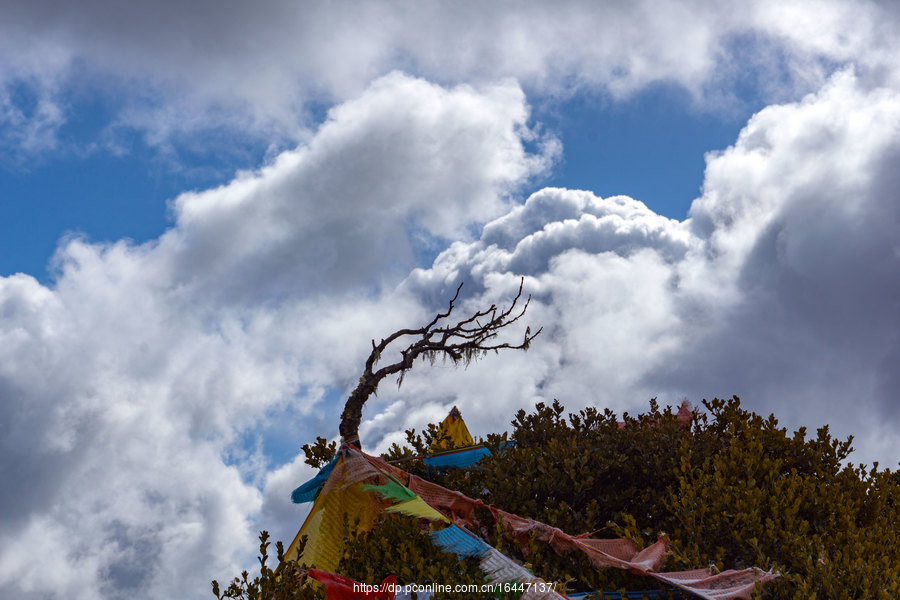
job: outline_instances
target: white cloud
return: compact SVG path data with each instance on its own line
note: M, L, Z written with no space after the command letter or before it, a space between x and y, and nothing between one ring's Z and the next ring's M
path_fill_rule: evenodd
M514 83L497 84L478 90L465 86L449 90L396 73L376 81L360 98L335 108L310 143L280 155L271 166L243 175L223 188L181 195L174 203L178 227L161 239L164 255L171 261L175 276L191 286L200 285L233 295L250 293L270 297L275 293L302 290L332 291L379 283L385 272L408 273L417 244L434 237L465 237L468 227L498 215L507 207L511 193L532 176L545 172L558 152L558 143L550 137L539 138L528 129L528 109L521 91ZM522 138L539 141L541 154L526 153Z
M707 236L711 261L715 268L731 273L743 300L729 312L717 331L679 371L679 380L701 377L719 390L727 384L755 392L766 407L790 414L806 413L808 405L822 407L822 421L843 422L845 433L866 434L875 414L895 413L896 405L887 388L878 388L894 371L888 366L899 336L893 315L900 290L895 284L898 265L896 228L900 221L895 195L897 180L895 165L900 155L900 95L888 89L863 91L852 74L843 72L834 78L824 89L798 103L767 108L750 121L734 147L709 159L703 197L694 204L690 214L698 232Z
M673 82L717 104L749 79L766 97L782 98L815 89L837 65L853 64L874 81L897 81L897 12L889 3L821 0L817 2L760 0L729 6L705 0L603 4L573 0L564 3L524 2L512 9L505 3L330 3L269 1L260 3L119 3L96 0L73 5L55 0L6 2L0 26L0 87L38 80L41 105L64 111L49 121L41 110L22 123L15 103L1 103L9 124L22 131L52 130L62 122L69 99L99 94L118 110L111 125L138 127L152 144L223 127L262 135L264 139L297 140L305 134L305 110L311 101L339 101L359 95L373 79L398 68L449 84L512 77L532 89L554 94L585 88L622 97L656 82Z
M412 298L378 291L407 273L421 238L459 235L508 209L512 192L549 166L558 147L552 138L537 138L528 128L528 106L515 83L447 89L396 73L379 80L357 99L335 108L310 143L282 154L270 165L216 189L182 195L175 202L175 226L158 239L138 246L125 242L101 245L75 238L63 241L55 259L57 278L50 288L23 274L0 279L0 420L3 424L1 469L8 484L0 496L0 591L20 597L120 598L203 597L212 577L229 577L250 563L257 517L271 519L280 536L299 511L280 496L306 473L297 462L269 474L260 454L246 448L248 438L265 433L269 417L291 413L299 445L321 432L306 429L338 408L319 405L329 388L342 391L356 379L369 338L422 317L423 310ZM45 575L39 556L50 556L53 575ZM525 142L538 141L543 153L526 152Z
M257 523L289 536L292 511L284 496L309 471L297 460L264 473L257 456L242 451L247 435L265 433L270 418L295 405L298 444L333 431L312 430L337 409L322 404L327 390L345 391L354 384L370 339L420 321L443 305L460 279L467 282L460 312L513 297L521 274L534 297L527 322L546 328L529 352L492 356L464 371L443 365L415 369L398 392L386 386L365 412L364 442L371 446L396 440L398 430L438 419L451 404L459 405L476 434L504 428L515 409L557 397L573 409L589 404L639 410L653 394L666 401L739 393L754 407L784 414L791 423L836 422L841 433L865 433L863 457L897 456L894 364L900 353L896 176L900 95L844 71L803 101L769 107L752 118L733 147L709 157L703 193L684 222L663 218L635 200L560 189L542 190L519 207L512 201L523 182L544 172L559 149L549 138L535 155L525 149L534 138L523 93L516 83L445 87L393 73L330 113L330 118L308 142L218 189L187 193L175 200L175 226L159 239L140 246L65 240L57 256L58 278L50 288L23 274L0 279L0 467L9 485L0 494L0 591L19 597L203 597L211 577L226 577L249 563ZM464 237L449 246L428 270L409 271L422 237ZM35 557L47 557L54 576L45 575ZM491 218L478 241L464 238Z
M296 505L292 503L291 496L292 491L316 475L318 471L303 462L305 457L301 451L294 460L268 473L263 488L265 500L258 520L261 529L266 529L270 534L273 541L273 557L274 555L274 541L283 541L285 549L289 546L311 508L311 504Z
M459 405L465 414L474 413L479 433L506 427L507 419L520 406L557 397L574 409L590 404L640 410L651 395L675 404L685 395L696 401L703 397L741 395L752 409L779 414L790 426L831 424L841 436L856 435L859 461L890 460L900 448L889 432L897 423L895 360L900 337L895 308L900 303L896 167L900 152L900 94L888 89L867 90L851 72L835 75L822 90L798 102L768 107L752 118L731 148L709 155L702 196L693 203L689 219L680 223L654 214L637 201L622 197L600 199L587 192L553 189L536 192L525 204L486 225L480 241L452 244L428 270L415 270L403 286L433 305L458 280L473 281L471 305L492 303L522 275L535 298L529 322L546 328L527 356L490 357L464 374L443 369L411 375L399 397L410 406L430 401ZM482 406L485 394L492 398L489 409Z

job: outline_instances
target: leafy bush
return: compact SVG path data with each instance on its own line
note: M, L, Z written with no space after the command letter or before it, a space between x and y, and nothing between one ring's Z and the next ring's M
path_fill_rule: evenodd
M677 485L670 491L676 561L684 565L714 563L720 567L756 565L781 571L786 576L772 588L774 598L896 598L900 592L900 543L897 538L900 515L897 504L900 494L895 473L846 464L852 442L832 439L826 426L818 430L816 438L807 440L804 428L789 436L771 415L767 420L741 409L736 399L728 403L718 400L706 404L715 421L699 426L693 445L687 445L681 454Z
M280 567L277 571L270 568L268 561L269 535L267 531L262 531L259 536L260 542L259 553L260 573L251 579L247 570L243 571L240 576L233 579L228 588L223 591L216 580L212 580L212 591L218 600L228 599L237 600L323 600L325 596L323 590L315 587L305 580L303 566L292 562L284 562L284 549L281 540L276 545ZM305 545L305 539L301 543Z
M348 546L354 550L342 559L339 568L342 574L358 581L374 584L380 583L388 573L396 574L399 582L425 585L430 583L453 584L483 584L486 578L478 565L478 559L472 558L459 559L456 555L442 551L426 538L431 530L429 524L395 514L388 514L373 530L363 533L348 532ZM435 600L470 600L472 594L444 593L434 593ZM497 598L507 598L505 594Z
M518 411L508 433L490 435L485 442L494 453L473 468L430 471L419 461L405 461L400 466L439 484L518 515L548 523L573 534L590 532L593 537L629 537L641 547L665 532L672 540L668 570L715 566L720 569L753 566L780 571L784 576L766 589L769 598L895 598L900 596L900 507L900 477L894 472L848 464L852 440L833 440L826 426L809 439L804 428L790 434L772 416L765 418L742 408L738 398L705 402L706 414L697 413L688 428L651 400L649 412L632 418L625 414L621 427L613 413L590 408L565 416L561 403L538 404L532 412ZM348 527L349 552L340 565L341 574L374 584L393 571L401 582L480 582L484 579L476 563L440 551L425 540L429 525L392 515L368 532L358 534ZM493 524L488 510L475 513L481 524L478 532L492 545L529 566L546 581L567 584L569 590L651 589L655 581L611 569L597 570L581 555L560 556L533 540L523 549ZM422 455L438 432L433 424L421 434L408 430L406 447L394 446L384 458L393 460ZM321 439L305 448L309 463L321 467L334 455L334 448ZM314 596L267 595L262 583L253 588L264 598L310 598ZM232 584L238 592L252 586L247 577Z

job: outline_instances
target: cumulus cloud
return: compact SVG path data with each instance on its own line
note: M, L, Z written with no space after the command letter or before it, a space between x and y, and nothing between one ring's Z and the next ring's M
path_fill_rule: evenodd
M865 448L869 431L879 436L879 415L896 417L896 402L884 383L894 377L890 362L898 341L894 316L900 291L896 284L898 268L898 221L896 161L900 158L900 98L895 90L864 91L850 72L836 76L822 91L793 104L769 107L751 119L734 146L709 158L703 196L691 207L691 221L695 230L707 240L709 260L715 269L731 272L742 299L688 363L673 375L678 380L701 377L720 390L726 383L755 393L766 406L791 414L806 412L808 406L822 407L822 421L851 422Z
M509 204L510 194L530 178L548 170L560 147L553 137L540 136L528 128L529 111L519 86L510 82L477 90L464 86L448 90L395 72L375 82L361 97L335 108L309 144L280 155L273 164L255 173L247 173L222 188L179 196L174 204L178 227L160 240L173 270L185 270L176 277L232 294L251 292L269 297L282 289L331 291L379 283L386 271L409 272L414 251L433 238L465 238L469 226L499 215ZM540 154L527 153L524 142L538 143Z
M156 240L137 246L125 241L102 245L76 238L63 241L55 259L57 279L48 287L23 274L0 278L0 468L7 482L0 497L0 591L18 597L116 598L203 597L212 577L228 577L250 563L256 519L268 519L281 536L301 514L286 505L286 492L309 472L298 460L276 469L247 442L265 431L269 418L290 413L297 430L297 446L321 432L306 429L338 409L321 403L331 388L340 393L355 380L369 338L423 317L423 307L405 295L379 292L408 273L416 247L446 236L459 236L508 209L512 192L552 163L558 144L531 132L523 92L513 83L449 89L395 73L376 82L357 99L336 107L309 143L280 155L273 163L217 189L181 195L174 203L175 226Z
M22 598L110 598L203 597L211 577L224 578L252 563L254 529L268 527L284 538L303 514L287 504L286 493L310 472L298 459L275 464L246 446L291 405L299 443L336 432L318 428L337 414L324 398L339 396L355 383L369 340L423 320L442 307L460 280L467 281L459 313L513 297L521 275L534 296L527 321L546 328L529 352L489 356L464 372L443 364L414 369L400 390L384 389L364 412L363 441L370 448L385 447L406 427L440 419L452 403L459 405L476 434L505 428L514 410L557 397L573 409L586 405L639 410L652 395L666 402L738 393L758 410L774 410L793 424L834 422L841 434L858 433L863 459L897 456L895 387L899 267L896 163L900 152L900 93L845 70L801 101L768 107L752 118L731 148L708 155L704 188L686 221L669 220L629 197L600 198L586 191L544 189L517 205L516 192L552 165L559 146L530 123L524 94L515 82L442 87L408 75L390 74L335 110L308 141L218 189L183 194L173 203L174 226L158 239L141 245L64 240L56 259L56 279L49 287L24 274L0 279L0 470L9 484L0 493L0 592ZM425 269L409 271L421 246L458 237Z
M897 11L888 3L823 0L814 3L760 0L735 6L701 0L660 3L649 1L599 5L578 0L561 3L438 3L364 2L331 4L270 1L251 5L242 2L154 3L81 2L78 6L52 0L6 2L0 25L0 88L7 90L24 83L37 95L39 110L24 110L22 100L0 94L0 115L22 132L41 131L42 140L64 121L70 100L97 92L118 111L110 125L140 128L151 143L162 143L176 135L226 127L282 140L304 136L305 110L311 101L339 101L359 95L373 79L397 68L447 83L514 77L530 88L553 94L586 88L622 97L653 83L670 81L718 104L749 77L768 99L817 88L837 65L853 63L875 81L897 80Z
M168 591L163 574L170 573L184 584L199 585L202 567L226 568L235 565L235 547L250 542L248 517L259 507L259 492L244 483L236 467L222 463L220 420L203 416L215 412L209 397L216 396L224 413L235 415L233 408L256 394L241 375L271 371L256 371L249 356L239 348L200 332L191 316L179 317L143 287L117 287L120 281L97 278L66 282L66 289L50 291L25 275L3 279L0 291L3 348L2 405L4 427L2 469L8 482L3 495L3 550L0 554L0 584L10 593L94 597L105 591L113 598L136 586L152 594ZM221 382L220 395L202 388Z
M751 119L732 147L709 155L702 195L693 204L689 218L681 223L655 214L638 201L625 197L599 198L587 192L547 188L484 227L480 241L452 244L429 269L413 271L403 287L432 304L458 280L473 281L472 306L506 295L521 275L535 298L529 322L545 326L545 334L532 347L537 356L493 357L464 374L441 370L407 378L409 406L428 400L457 404L487 431L502 427L518 407L558 397L573 408L590 405L639 410L650 396L675 404L685 395L696 401L704 397L742 395L752 409L779 414L792 426L833 423L840 435L856 435L857 461L890 460L900 448L890 437L897 424L896 382L898 277L897 161L900 150L900 95L888 89L867 90L852 72L841 72L821 90L797 102L768 107ZM486 394L493 398L489 409L481 402Z

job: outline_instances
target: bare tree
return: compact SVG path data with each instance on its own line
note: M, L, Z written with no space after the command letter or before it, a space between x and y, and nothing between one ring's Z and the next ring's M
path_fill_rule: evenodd
M438 313L427 325L417 329L400 329L377 343L372 339L372 348L357 386L347 399L340 424L340 433L345 443L357 440L363 405L376 390L382 379L398 373L398 385L402 383L405 372L412 368L415 360L420 357L434 362L438 358L450 359L454 364L462 363L466 365L492 351L498 351L502 349L527 350L532 340L541 333L542 328L532 334L530 327L526 328L523 340L519 343L499 342L496 338L502 329L516 322L524 315L531 300L530 295L519 311L515 310L521 298L524 281L522 277L518 292L507 309L501 310L495 304L451 325L447 320L453 311L463 283L458 287L445 312ZM375 370L375 366L388 346L401 339L413 341L400 351L401 360Z

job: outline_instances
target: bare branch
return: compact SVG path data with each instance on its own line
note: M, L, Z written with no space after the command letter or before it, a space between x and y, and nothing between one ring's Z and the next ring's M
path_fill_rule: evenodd
M398 330L377 343L372 339L372 351L366 361L359 383L347 399L340 424L340 432L343 440L348 443L358 443L358 429L361 419L362 407L384 378L398 373L398 385L402 383L405 374L419 357L433 361L439 356L467 365L490 351L511 350L527 350L532 340L541 333L542 327L533 334L528 326L521 343L495 342L500 332L523 317L531 301L530 295L518 311L517 306L522 296L524 282L522 278L516 295L506 309L501 310L495 305L475 313L453 324L445 323L453 312L463 284L458 286L445 311L437 313L431 321L421 328ZM375 366L389 345L405 337L415 339L400 351L401 360L375 370Z

